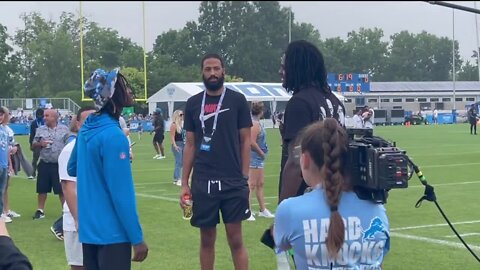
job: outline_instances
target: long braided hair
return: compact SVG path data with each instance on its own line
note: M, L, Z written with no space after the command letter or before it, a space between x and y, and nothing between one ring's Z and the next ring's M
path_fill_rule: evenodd
M320 170L322 174L323 184L327 199L327 202L331 210L330 221L326 243L329 254L333 259L337 255L344 242L345 237L344 233L345 227L341 216L338 211L338 207L342 191L344 187L345 170L347 157L348 139L346 132L339 124L337 120L332 118L328 118L320 122L317 122L307 127L302 136L301 145L302 153L308 152L317 166Z
M285 76L283 86L288 91L293 91L294 94L300 91L301 89L309 87L317 88L326 93L330 93L331 91L327 83L327 73L323 56L319 49L311 43L304 40L292 41L288 46L284 56L284 66Z

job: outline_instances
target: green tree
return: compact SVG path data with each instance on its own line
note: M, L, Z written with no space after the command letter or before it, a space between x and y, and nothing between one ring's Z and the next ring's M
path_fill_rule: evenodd
M15 72L17 67L16 65L17 60L16 57L11 54L13 49L7 42L9 38L6 27L0 24L0 84L1 98L13 97L16 90L16 85L15 81L17 80Z
M346 70L343 72L368 73L374 81L375 78L383 73L386 62L388 50L387 48L388 42L381 41L384 35L382 30L377 28L371 29L360 28L358 32L354 31L349 32L346 45L351 51L349 55L351 60L346 63L350 63L350 70Z
M391 81L444 81L451 80L452 64L452 40L445 37L439 38L424 31L419 34L412 34L407 31L403 31L391 36L390 55L387 62L384 77L380 80ZM456 70L458 71L462 64L458 50L458 42L455 41L455 59Z
M466 61L462 66L458 76L457 80L462 81L478 81L479 79L478 66L476 65L471 64L470 61Z

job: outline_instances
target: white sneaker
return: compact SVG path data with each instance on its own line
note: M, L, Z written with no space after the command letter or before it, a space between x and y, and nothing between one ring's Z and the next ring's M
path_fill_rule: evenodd
M159 156L158 154L154 156L153 159L159 159L160 155Z
M256 220L253 213L251 213L250 217L246 220L248 221L255 221Z
M12 221L12 219L6 215L5 214L1 214L0 219L4 220L2 221L6 223L11 223Z
M258 215L262 217L269 218L274 218L275 216L275 215L271 213L268 209L265 208L262 212L261 210Z
M182 184L180 179L175 182L175 183L177 186L181 186Z
M7 214L8 217L13 218L17 218L22 216L14 211L10 210L9 210Z
M156 159L165 159L167 157L165 156L161 156L161 155Z

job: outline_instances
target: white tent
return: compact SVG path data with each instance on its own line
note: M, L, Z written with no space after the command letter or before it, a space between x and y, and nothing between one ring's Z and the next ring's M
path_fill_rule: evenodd
M245 82L231 82L223 84L229 88L238 91L245 95L247 101L260 101L271 102L271 111L275 113L277 106L277 102L285 102L289 100L291 96L282 86L281 83L267 83ZM149 113L152 113L158 107L159 103L166 102L168 105L168 116L173 114L175 102L186 102L188 98L204 90L205 88L202 82L178 83L173 82L168 84L146 100L149 105ZM344 97L336 93L335 93L343 103Z

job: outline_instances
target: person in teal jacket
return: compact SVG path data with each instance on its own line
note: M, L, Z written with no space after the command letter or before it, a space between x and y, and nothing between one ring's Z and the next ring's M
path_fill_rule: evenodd
M68 164L68 175L77 177L79 239L83 246L84 264L85 269L131 269L132 245L134 250L133 261L142 261L147 257L148 248L145 242L136 207L135 193L130 162L129 143L119 124L119 117L123 107L131 106L133 102L132 93L128 83L118 69L107 72L98 68L85 84L85 93L94 100L97 111L89 116L80 130Z

